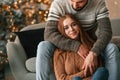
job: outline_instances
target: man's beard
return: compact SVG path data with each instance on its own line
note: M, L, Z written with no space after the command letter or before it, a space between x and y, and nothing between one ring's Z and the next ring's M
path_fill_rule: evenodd
M86 4L83 6L75 9L75 8L71 5L74 10L76 11L80 11L81 10L87 5L88 1L89 0L87 0Z
M77 8L75 9L72 5L72 7L75 11L79 11L83 9L84 7Z

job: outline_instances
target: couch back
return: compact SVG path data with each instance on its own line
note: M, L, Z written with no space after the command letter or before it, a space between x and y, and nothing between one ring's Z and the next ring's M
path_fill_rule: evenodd
M44 28L46 25L46 23L38 23L40 24L29 25L20 30L21 31L34 30L35 29ZM17 43L21 44L19 39L18 36L16 36L15 41Z
M45 22L42 23L30 25L27 26L20 30L23 31L35 29L43 28L47 25L46 24Z
M120 36L120 19L111 19L111 23L113 34L113 36Z
M120 36L120 19L111 19L111 23L113 34L113 36ZM22 31L33 29L42 28L46 26L46 23L41 23L39 24L29 25L21 30ZM29 26L29 27L28 28L28 26Z
M111 23L113 34L113 36L120 36L120 19L111 19ZM34 29L42 28L46 26L46 23L41 23L39 24L29 25L25 27L22 29L20 30L22 31ZM19 41L17 37L15 41Z
M111 24L113 32L113 37L111 41L112 42L116 44L120 47L120 39L119 41L120 37L117 36L120 36L120 19L112 19L111 22ZM44 28L46 25L46 23L41 23L39 24L29 25L25 27L22 29L20 30L23 31L35 29ZM20 41L18 37L18 35L15 40L16 43L22 46Z

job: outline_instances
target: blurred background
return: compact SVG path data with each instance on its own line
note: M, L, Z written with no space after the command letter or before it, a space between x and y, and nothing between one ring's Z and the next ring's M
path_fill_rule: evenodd
M116 19L120 18L120 0L106 0L106 3L110 12L110 18L112 19Z

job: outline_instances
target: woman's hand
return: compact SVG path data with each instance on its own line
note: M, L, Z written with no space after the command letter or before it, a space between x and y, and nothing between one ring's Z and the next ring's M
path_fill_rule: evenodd
M77 53L84 59L86 58L89 52L89 50L86 46L81 44Z
M84 73L85 76L92 75L94 73L98 66L98 55L95 53L91 51L90 51L87 57L86 56L82 69L83 67Z

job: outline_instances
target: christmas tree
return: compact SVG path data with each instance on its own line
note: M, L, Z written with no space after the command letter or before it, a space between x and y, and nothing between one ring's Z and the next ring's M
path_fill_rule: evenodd
M35 24L46 21L47 16L49 12L49 8L52 1L53 0L3 0L1 1L0 2L0 51L1 57L7 58L6 57L6 44L8 40L13 41L15 37L15 34L14 36L13 32L17 32L24 27L28 25ZM5 60L6 59L2 59L1 62L3 63Z

